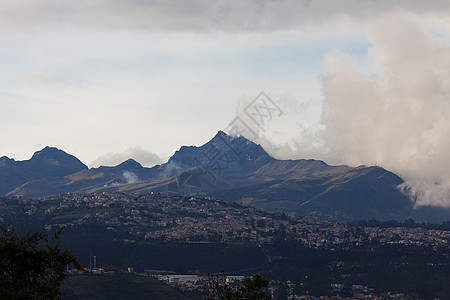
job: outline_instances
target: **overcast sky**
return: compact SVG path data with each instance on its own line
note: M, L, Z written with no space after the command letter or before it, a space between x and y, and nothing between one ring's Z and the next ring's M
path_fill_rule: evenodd
M450 171L445 170L450 161L450 103L450 5L445 1L340 0L228 1L192 0L183 1L101 0L96 1L17 0L0 2L0 138L0 154L19 160L29 159L33 152L47 145L55 146L77 156L88 166L116 164L132 156L148 167L165 160L182 145L201 145L227 126L246 104L263 91L281 107L283 115L269 124L256 138L271 154L279 158L317 158L333 164L368 165L376 164L398 173L407 181L406 188L418 203L450 205Z

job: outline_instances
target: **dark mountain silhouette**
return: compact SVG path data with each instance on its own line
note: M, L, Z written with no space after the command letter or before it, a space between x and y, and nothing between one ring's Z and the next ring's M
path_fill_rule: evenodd
M398 176L380 167L367 167L331 166L320 160L278 160L272 157L260 146L242 137L232 137L219 130L215 137L202 146L183 146L164 164L149 168L144 168L137 162L131 159L113 167L103 167L88 169L74 158L55 148L47 148L34 154L28 165L41 164L41 173L37 172L38 168L29 168L25 171L18 172L18 167L26 162L18 162L4 157L0 159L0 174L10 174L14 179L17 174L22 174L21 180L11 181L1 190L3 194L25 197L49 195L70 192L91 192L116 191L142 193L156 192L173 194L210 196L225 200L234 201L270 210L296 212L341 221L361 219L402 220L412 218L416 220L437 222L450 219L450 210L441 208L430 207L414 209L413 204L397 187L404 181Z
M254 143L241 136L237 137L232 137L221 131L219 131L214 138L200 147L192 146L183 146L171 157L167 163L161 166L161 170L167 170L169 175L176 175L177 171L185 171L194 167L215 173L220 176L224 175L243 176L249 172L256 170L269 162L275 161L275 159L269 156L265 150L261 146Z
M106 169L113 170L133 170L142 169L143 167L142 165L133 159L129 159L125 161L116 166L109 167L105 166L100 166L99 169L102 170L108 170Z
M40 151L35 152L31 159L29 160L19 162L25 168L29 170L36 176L63 176L71 174L88 168L83 163L74 156L56 148L47 146Z
M61 177L78 172L82 170L87 170L87 167L79 160L76 157L56 148L50 147L46 147L40 151L35 152L30 160L18 161L5 157L0 158L0 194L4 194L25 183L34 180L46 177Z

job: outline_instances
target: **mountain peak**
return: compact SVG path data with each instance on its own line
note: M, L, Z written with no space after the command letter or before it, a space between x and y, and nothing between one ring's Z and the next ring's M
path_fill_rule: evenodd
M241 135L236 136L230 135L220 130L219 130L215 137L205 145L213 144L221 150L221 151L232 152L236 155L246 160L255 160L262 157L266 159L271 158L270 156L261 146Z
M55 147L47 146L41 150L34 153L31 159L27 161L21 162L28 165L37 173L39 168L41 171L48 176L63 176L83 170L88 168L83 163L74 156L67 153Z
M58 155L58 153L61 153L68 154L63 151L55 147L46 146L46 147L41 150L35 152L32 157L31 160L38 159L44 156L46 157Z
M140 169L144 167L140 164L140 163L135 160L131 158L123 162L116 166L116 168L119 168L125 170L131 170Z
M219 130L215 136L214 137L214 138L221 137L228 137L231 135L229 135L223 131L221 130Z
M248 172L250 170L255 170L267 162L274 160L261 146L249 140L242 136L232 136L220 130L211 140L201 146L182 146L169 160L164 169L171 171L167 173L179 172L183 170L187 170L193 167L197 167L203 170L216 170L220 175L225 174Z
M211 139L213 140L217 139L228 140L235 140L237 139L249 141L251 141L241 135L236 136L234 135L227 134L227 133L221 130L219 130L216 135Z
M3 167L7 165L15 162L15 160L10 158L6 156L2 156L1 158L0 156L0 167Z

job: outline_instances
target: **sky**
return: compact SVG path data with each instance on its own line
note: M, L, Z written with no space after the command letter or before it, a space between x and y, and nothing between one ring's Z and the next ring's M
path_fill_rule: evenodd
M175 1L113 0L82 1L33 0L0 1L0 154L19 160L29 159L34 152L48 145L57 147L76 156L87 166L114 165L132 157L147 167L164 162L182 145L201 145L213 137L218 130L225 129L263 91L280 109L280 114L261 127L254 128L253 140L262 145L273 156L282 159L309 158L320 159L330 164L378 165L396 173L406 181L402 188L416 204L450 206L450 153L450 16L450 5L447 1L327 0L238 0L220 1L198 0Z

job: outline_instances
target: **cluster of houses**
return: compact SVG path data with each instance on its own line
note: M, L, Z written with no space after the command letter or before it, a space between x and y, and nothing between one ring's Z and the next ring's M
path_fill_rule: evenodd
M331 247L341 244L356 244L375 239L382 243L429 245L437 247L447 247L450 236L450 231L418 228L394 227L384 228L363 226L352 226L318 219L318 218L291 213L270 212L230 202L222 201L208 197L202 198L190 198L152 193L144 195L117 192L111 193L104 192L88 194L64 194L50 197L26 199L3 199L0 203L0 222L7 223L7 218L21 213L28 216L40 215L48 231L53 227L81 225L90 222L102 224L109 230L127 232L130 240L159 240L185 242L225 242L271 243L278 238L297 240L309 247Z

